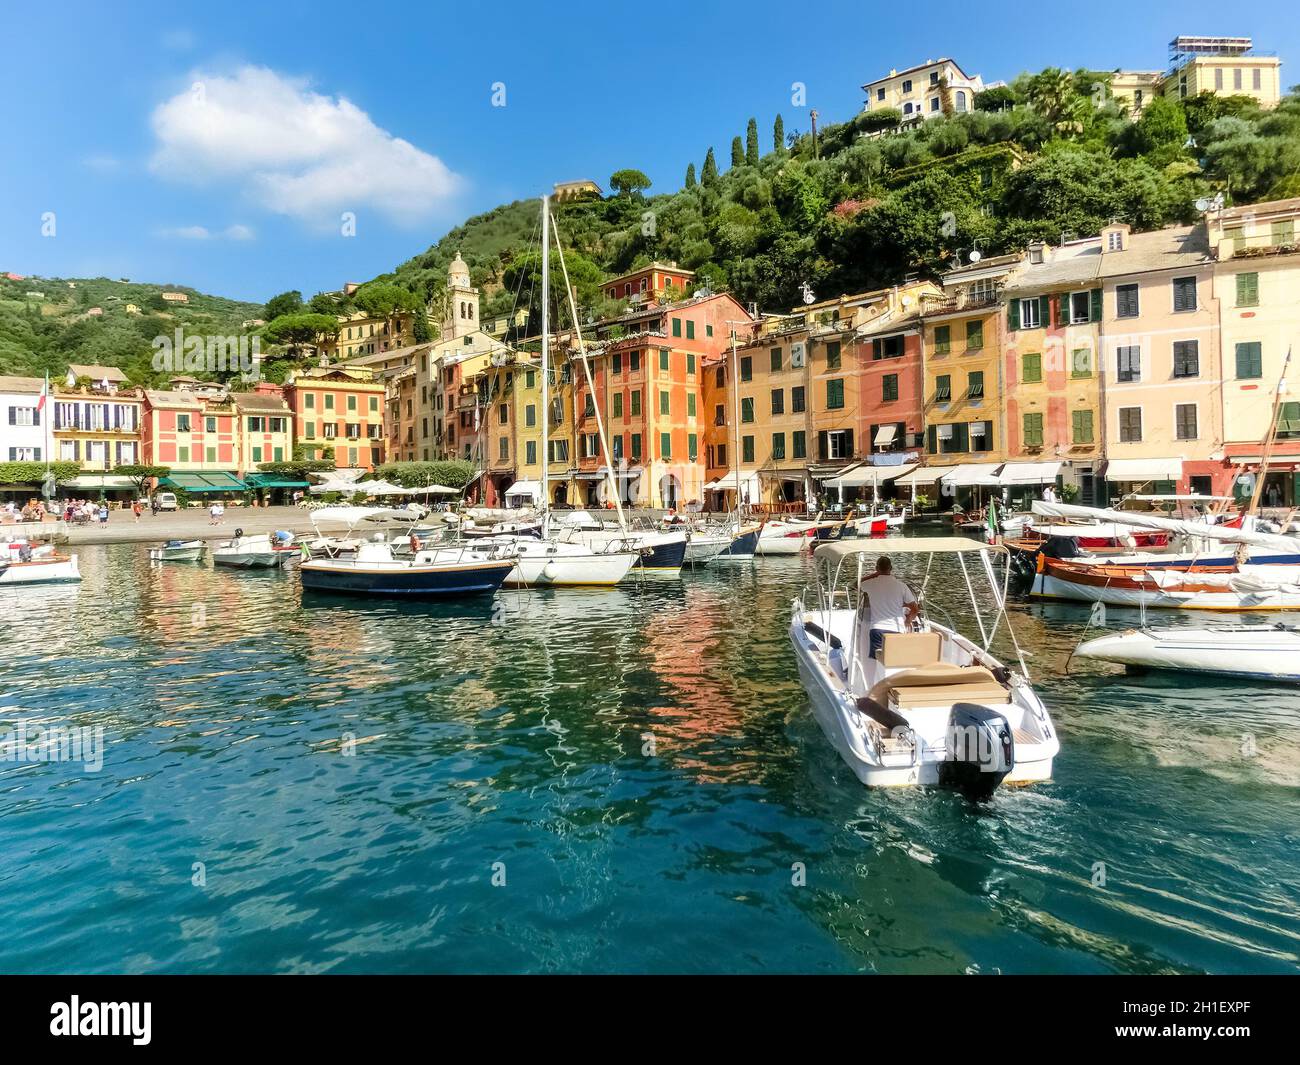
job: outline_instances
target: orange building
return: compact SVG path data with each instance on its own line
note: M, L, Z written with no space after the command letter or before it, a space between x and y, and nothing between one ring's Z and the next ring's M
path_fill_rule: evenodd
M322 457L331 453L338 467L371 470L385 462L386 434L384 422L385 386L369 371L357 368L323 367L295 373L285 387L285 397L297 423L297 440L306 450Z

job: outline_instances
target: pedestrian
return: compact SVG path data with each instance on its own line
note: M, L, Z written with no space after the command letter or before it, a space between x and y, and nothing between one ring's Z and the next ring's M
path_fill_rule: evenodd
M138 499L137 499L132 502L132 510L134 522L138 524L142 513L142 505Z
M98 509L98 519L101 525L106 525L109 519L109 510L105 502L101 502Z
M209 508L209 513L210 517L209 522L210 525L217 525L218 509L218 504L214 501Z

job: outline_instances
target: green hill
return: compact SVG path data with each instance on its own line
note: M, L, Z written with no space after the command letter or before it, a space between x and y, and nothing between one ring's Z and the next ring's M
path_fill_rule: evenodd
M78 279L27 277L18 282L0 274L0 374L62 376L70 362L116 366L125 370L133 381L146 384L158 381L152 367L153 337L172 334L179 326L187 332L224 336L244 334L243 321L262 318L263 306L205 294L182 286L142 284L104 278ZM188 303L163 301L164 291L185 293ZM128 304L139 309L139 313L127 312Z

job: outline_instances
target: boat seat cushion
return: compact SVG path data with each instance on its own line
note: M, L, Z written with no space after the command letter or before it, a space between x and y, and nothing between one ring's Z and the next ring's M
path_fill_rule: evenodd
M941 635L936 632L924 632L920 633L888 633L884 635L883 647L880 653L881 664L888 669L928 666L939 661L941 653Z
M994 680L987 683L978 682L897 688L891 690L891 705L900 709L904 709L935 705L950 705L959 702L969 702L984 705L1005 705L1011 702L1010 692Z
M858 711L867 715L891 732L897 729L910 729L911 725L903 716L879 702L869 697L864 696L857 699L856 704Z
M935 690L951 688L960 694L942 694L937 701L944 702L961 700L981 701L968 693L977 691L995 693L997 703L1009 702L1009 695L993 673L981 666L958 666L950 663L936 662L923 667L908 670L885 678L874 685L868 697L879 703L890 703L902 707L928 705L924 700L935 701ZM924 695L913 695L921 691Z

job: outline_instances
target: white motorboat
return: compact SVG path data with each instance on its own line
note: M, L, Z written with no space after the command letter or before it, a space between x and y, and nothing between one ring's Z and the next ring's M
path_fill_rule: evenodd
M809 549L843 522L836 520L810 520L769 519L765 524L756 544L755 553L761 556L796 555Z
M1217 628L1144 628L1109 634L1086 642L1074 651L1077 656L1121 664L1133 670L1153 669L1201 673L1300 683L1300 629L1283 625L1248 625Z
M584 544L544 540L528 536L496 536L476 538L466 542L466 548L477 556L487 557L493 553L500 555L508 554L516 560L516 567L505 579L504 584L515 587L612 586L623 580L641 557L638 551L612 545L604 549L590 547Z
M76 582L81 580L77 554L63 555L51 551L47 553L24 552L19 555L0 556L0 586L23 584Z
M474 553L469 547L442 547L417 552L412 558L397 558L391 545L381 539L361 544L353 558L327 558L304 561L299 568L303 588L307 590L371 596L391 596L409 598L455 598L494 592L516 567L514 556L491 552Z
M616 550L634 550L639 553L638 570L647 577L673 578L679 576L686 555L689 531L686 527L674 528L664 531L649 529L628 529L602 523L586 511L576 511L566 517L562 525L549 527L548 531L562 542L586 545L595 551Z
M732 537L728 534L724 534L710 529L706 528L691 528L685 554L685 563L692 565L706 564L731 545Z
M160 545L149 549L149 557L151 561L193 561L201 558L206 545L202 540L170 540Z
M218 543L212 552L213 564L242 568L276 568L285 565L288 560L299 556L301 550L293 545L291 536L287 539L279 533L275 538L268 534L243 535L242 529L237 529L233 540Z
M764 523L733 522L726 528L725 533L730 536L730 544L715 556L716 562L742 562L754 560L760 538L764 527Z
M814 552L818 575L817 602L807 605L799 598L794 601L789 632L800 674L821 730L861 781L870 786L949 785L974 798L988 797L1000 783L1020 784L1050 779L1059 741L1048 712L1030 684L1027 669L1017 647L1020 673L1007 668L988 651L991 638L1005 617L1006 576L998 582L989 555L1002 549L959 536L899 540L839 542L821 545ZM850 600L842 582L857 587L864 574L863 562L884 553L952 556L960 567L980 632L982 645L925 616L925 589L917 590L922 612L915 631L886 634L878 658L870 653L870 635L862 597L857 608L839 605ZM972 587L966 559L973 554L979 558L997 613L986 623Z

